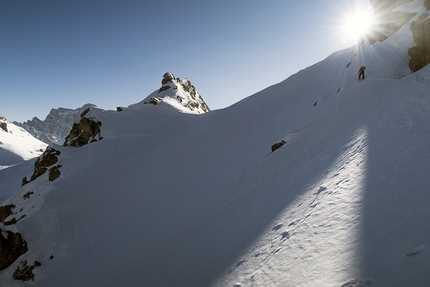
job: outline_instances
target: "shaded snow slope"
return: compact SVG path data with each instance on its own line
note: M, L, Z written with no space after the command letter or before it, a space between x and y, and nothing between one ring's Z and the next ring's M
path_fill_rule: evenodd
M33 137L28 132L21 128L10 122L5 118L0 115L0 168L16 164L32 158L39 157L45 149L47 145Z
M46 174L20 188L21 178L33 174L29 162L0 171L1 205L15 204L13 217L22 218L18 223L0 228L20 232L28 244L29 251L0 273L0 286L24 286L28 284L10 278L22 260L42 263L32 271L35 275L33 286L369 286L430 286L430 250L429 208L430 204L430 65L413 74L407 68L410 30L402 28L383 43L345 49L279 83L224 109L200 115L181 113L167 105L143 105L117 112L92 108L87 116L101 121L102 140L77 148L52 145L59 153L60 177L51 183ZM365 81L357 81L357 71L362 64L367 66ZM271 154L271 145L285 139L286 144Z

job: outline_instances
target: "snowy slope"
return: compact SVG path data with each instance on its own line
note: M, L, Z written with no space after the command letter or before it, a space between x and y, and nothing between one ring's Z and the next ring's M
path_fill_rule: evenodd
M29 159L37 157L42 154L45 149L47 145L33 137L28 132L21 128L10 122L5 118L0 115L0 169L5 167L19 163Z
M0 171L2 206L15 204L14 213L5 220L22 218L18 223L0 228L21 233L28 244L29 251L0 273L0 286L26 286L30 284L10 278L21 261L40 262L33 270L35 277L32 286L353 286L430 286L430 230L427 226L430 219L430 65L413 74L408 69L408 48L414 45L408 23L386 41L343 50L277 84L247 98L225 109L199 115L180 113L170 105L139 105L116 112L93 108L86 117L101 121L102 140L77 148L52 145L59 153L60 177L51 182L46 174L21 187L21 179L32 174L32 165L19 165ZM362 65L366 65L366 80L357 82L357 70ZM271 154L271 145L285 139L286 144Z

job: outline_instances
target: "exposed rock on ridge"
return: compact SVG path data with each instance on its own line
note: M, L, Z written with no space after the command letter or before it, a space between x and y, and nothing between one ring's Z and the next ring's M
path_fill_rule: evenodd
M4 117L0 115L0 127L3 131L8 132L7 124L6 119L5 117L4 119Z
M34 180L47 172L49 167L49 181L52 181L59 177L61 173L60 173L59 169L62 165L52 166L58 162L58 156L62 153L49 146L45 151L37 160L34 165L35 166L33 174L29 180L25 177L23 178L22 185L24 185Z
M75 123L72 128L63 145L70 147L80 147L89 143L95 142L99 140L103 139L101 135L101 130L100 128L102 124L101 122L94 118L88 118L84 116L89 112L89 108L81 114L81 119L79 123Z
M156 105L161 102L163 102L173 105L171 106L181 107L181 110L199 114L209 112L210 109L203 99L201 95L197 92L195 88L188 79L182 79L176 77L172 74L168 72L163 75L161 83L162 85L160 89L156 92L152 94L143 101L143 104L151 104ZM133 107L133 105L129 107Z
M60 108L56 109L52 109L44 121L40 120L39 118L35 117L31 120L24 122L25 123L14 122L14 124L23 128L36 138L48 144L53 143L62 143L65 138L68 134L73 124L80 120L80 115L85 109L96 106L92 104L86 104L80 108L74 109Z
M22 237L20 233L14 233L10 231L5 231L7 235L4 237L3 232L0 228L0 270L4 270L9 266L17 259L28 251L27 243Z
M409 68L414 72L418 71L425 66L430 63L430 18L428 18L428 14L422 14L417 20L411 23L411 29L413 36L414 41L417 45L409 49L408 53L411 58L409 64Z
M393 9L399 6L412 1L413 0L371 0L370 3L373 8L375 12L374 17L377 24L374 28L373 26L371 31L367 33L366 37L368 42L371 44L377 41L383 41L395 33L404 25L409 21L416 15L415 13L393 12Z

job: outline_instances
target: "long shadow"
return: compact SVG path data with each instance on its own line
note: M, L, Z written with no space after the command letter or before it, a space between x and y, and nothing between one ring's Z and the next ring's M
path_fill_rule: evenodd
M412 79L401 79L392 84L391 92L381 95L386 98L382 113L370 121L367 126L369 133L368 164L363 207L362 212L362 229L360 250L356 253L361 259L360 276L368 278L378 286L430 286L430 230L429 225L430 217L430 100L428 92L430 88L430 79L425 80L417 73Z

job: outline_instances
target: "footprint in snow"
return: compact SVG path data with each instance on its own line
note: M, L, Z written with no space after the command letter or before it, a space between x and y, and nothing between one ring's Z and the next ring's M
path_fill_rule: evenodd
M282 235L281 240L285 239L289 239L289 233L286 231L282 233L281 235L281 237Z
M283 225L284 224L279 224L275 226L272 228L272 231L276 231L280 229Z
M410 250L410 251L404 254L407 256L413 256L418 254L425 249L425 245L423 244L420 245Z
M318 195L322 192L326 190L327 188L328 187L320 186L318 190L315 194Z
M241 261L237 262L236 267L238 267L242 265L245 261L246 260L239 260Z
M374 282L373 281L371 278L366 278L362 279L353 279L347 282L340 286L343 287L360 287L370 285Z

